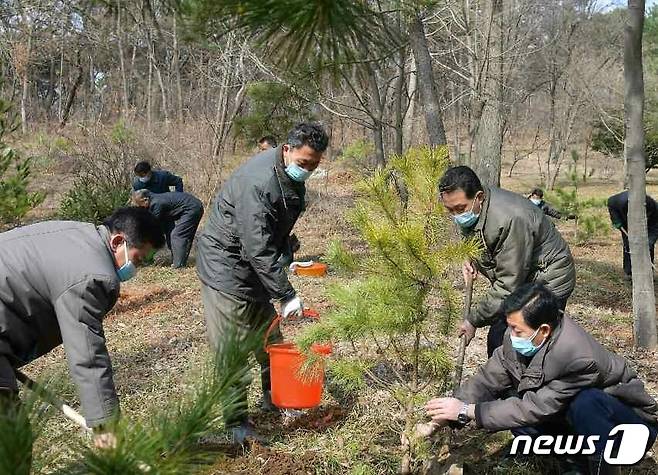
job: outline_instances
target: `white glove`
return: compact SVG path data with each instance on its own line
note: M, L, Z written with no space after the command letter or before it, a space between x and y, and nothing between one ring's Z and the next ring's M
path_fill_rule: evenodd
M281 314L283 319L286 319L292 315L296 316L301 317L303 313L303 305L302 300L296 296L282 303L281 308Z

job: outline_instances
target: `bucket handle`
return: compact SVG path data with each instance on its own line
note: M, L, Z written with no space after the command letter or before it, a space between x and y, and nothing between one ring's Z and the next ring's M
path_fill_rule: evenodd
M264 341L264 348L267 353L268 347L267 343L272 330L280 323L282 318L280 314L277 315L272 321L267 330L265 334ZM315 319L319 319L320 317L318 312L314 310L307 308L303 308L303 317Z

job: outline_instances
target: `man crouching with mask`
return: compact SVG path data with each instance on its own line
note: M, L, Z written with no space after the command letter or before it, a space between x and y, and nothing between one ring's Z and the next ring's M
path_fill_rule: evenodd
M506 297L503 308L506 315L508 328L503 343L483 367L458 390L455 398L435 398L426 403L426 411L436 425L450 424L462 426L473 420L477 427L492 431L509 430L516 436L525 435L534 438L543 435L599 436L594 453L589 458L590 473L598 474L619 473L619 466L609 466L602 457L611 430L621 424L639 424L648 428L648 440L644 452L652 446L658 432L658 407L655 400L645 391L643 384L625 359L606 349L573 320L559 311L557 298L541 284L525 284ZM501 399L511 393L515 395Z
M112 367L105 340L102 321L118 300L120 284L135 275L136 267L151 250L163 246L165 239L158 220L144 208L123 208L118 210L101 225L67 221L49 221L18 228L0 234L0 411L11 412L18 402L18 388L14 370L44 355L63 343L71 376L76 384L87 425L95 431L94 444L101 448L115 445L114 437L105 425L117 415L119 407L113 379Z

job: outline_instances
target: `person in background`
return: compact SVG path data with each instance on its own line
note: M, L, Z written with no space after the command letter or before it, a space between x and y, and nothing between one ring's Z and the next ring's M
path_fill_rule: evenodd
M562 219L562 214L557 210L544 201L544 195L543 190L539 188L534 188L528 197L530 201L541 209L543 213L553 218L558 219Z
M276 139L272 136L268 135L269 136L264 136L259 139L257 143L259 151L265 151L277 147L277 143Z
M168 247L172 251L172 268L182 268L186 266L188 258L196 232L204 211L202 202L190 193L180 192L173 192L157 194L146 190L133 191L132 200L135 205L147 209L159 219L165 233Z
M171 191L171 187L174 187L176 192L184 192L182 178L171 173L165 170L153 170L149 162L142 161L136 164L134 171L136 176L133 181L133 191L146 189L154 193L165 193Z
M457 390L454 398L435 398L426 403L427 414L437 426L450 423L459 427L473 420L477 427L490 431L511 430L514 436L568 435L599 436L594 454L587 460L591 474L619 474L619 467L608 466L602 455L612 429L621 424L641 424L647 428L649 437L644 452L652 446L658 433L658 405L645 389L642 381L624 358L606 349L571 318L561 312L558 299L542 284L524 284L506 298L503 307L507 323L504 342L482 368Z
M112 446L116 441L106 425L118 415L119 405L103 328L103 319L116 303L121 283L130 279L136 274L136 268L151 249L162 247L166 239L156 218L145 209L123 208L117 210L101 225L68 221L48 221L17 228L0 234L0 410L18 399L18 388L14 370L38 359L63 343L70 374L77 387L87 425L95 431L94 442L99 447Z
M632 279L632 272L629 243L628 238L628 190L608 197L607 204L610 217L613 226L621 232L623 255L623 265L624 279L630 282ZM650 255L652 264L654 261L654 254L655 244L658 239L658 205L654 199L647 195L646 198L646 211L648 238Z
M492 355L494 350L502 344L506 325L505 316L502 312L502 303L507 296L523 284L530 282L542 282L556 294L563 310L575 286L575 266L569 247L551 220L536 206L520 195L496 187L484 188L473 170L465 166L449 168L439 182L439 191L441 200L466 239L474 238L481 242L482 252L474 261L464 263L463 272L465 281L475 278L479 272L483 273L491 283L491 287L484 297L461 325L460 334L466 335L467 344L474 337L476 328L490 325L487 341L488 356Z
M197 245L197 271L202 284L202 296L210 346L217 351L229 335L239 334L245 341L250 341L274 320L277 312L272 302L278 302L282 318L303 314L302 300L290 283L281 257L290 247L290 233L305 207L305 181L318 166L328 145L327 134L320 125L312 123L300 123L289 132L286 144L261 152L247 161L230 176L214 201L205 227L199 237ZM246 438L259 438L248 416L247 405L248 381L236 389L239 395L239 410L227 416L226 426L230 428L234 443L243 444ZM271 401L269 366L269 360L261 339L252 351L260 365L263 396L262 410L276 410ZM277 327L270 335L269 344L281 341L282 337Z

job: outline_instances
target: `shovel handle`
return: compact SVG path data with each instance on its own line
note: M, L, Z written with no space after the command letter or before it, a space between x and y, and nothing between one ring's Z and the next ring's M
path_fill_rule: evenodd
M22 372L19 370L14 370L16 377L24 386L37 393L47 402L56 408L64 414L64 416L79 426L90 434L93 430L87 426L85 418L74 409L54 394L34 381Z
M455 372L453 380L453 394L461 384L465 356L466 346L466 335L462 335L460 339L459 353L455 367ZM473 288L473 279L469 279L466 284L463 317L465 321L470 312Z
M273 330L276 326L280 324L282 318L280 314L277 314L268 327L265 333L264 341L263 345L265 351L267 352L267 347L268 347L267 343L270 335ZM312 309L304 308L303 311L303 317L315 319L319 319L320 317L318 312Z

